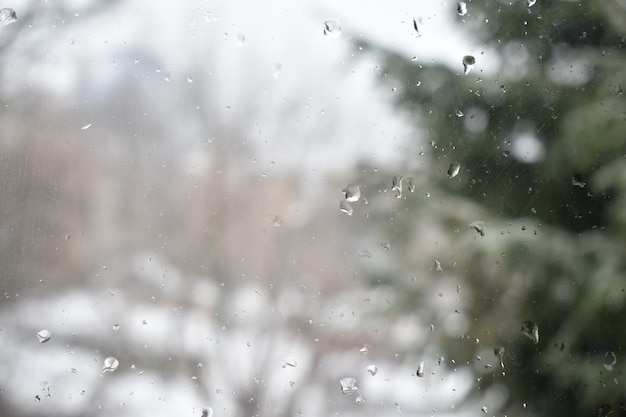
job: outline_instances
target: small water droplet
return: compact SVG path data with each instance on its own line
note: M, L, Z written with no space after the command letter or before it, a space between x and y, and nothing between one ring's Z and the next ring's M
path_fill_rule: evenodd
M460 110L456 110L456 116L460 118L464 116L464 113Z
M532 321L525 321L522 323L521 330L522 334L532 341L533 341L533 343L537 344L539 340L539 335L538 331L539 331L537 324Z
M482 236L485 236L485 223L482 221L475 221L470 224L469 227L474 229L478 233Z
M17 17L16 13L13 9L9 8L4 8L0 10L0 24L5 25L7 25L13 23L17 21Z
M461 1L457 3L457 13L461 16L463 16L467 14L467 6L466 2L462 1Z
M606 370L611 371L612 371L614 366L617 362L617 358L614 352L610 351L611 352L607 352L604 356L604 361L603 365Z
M202 411L201 417L213 417L213 409L210 407L204 407Z
M192 77L188 76L187 78L187 82L190 84L194 82L192 81L194 81Z
M463 57L462 62L464 70L464 73L467 75L473 68L476 62L475 58L471 55L467 55Z
M527 0L528 7L531 7L536 4L537 0Z
M376 365L368 365L366 369L372 376L376 375L378 371L378 369Z
M274 215L276 216L272 216L272 225L275 227L279 227L283 224L283 220L282 216L278 215Z
M35 395L34 399L36 403L40 403L41 399L39 395Z
M48 342L51 337L51 333L49 330L45 329L41 330L36 334L39 343L43 343Z
M415 183L412 177L408 177L406 181L406 187L409 192L413 193L415 190Z
M349 216L351 216L353 213L353 208L347 200L342 200L339 207L340 211L347 214Z
M359 350L360 354L365 355L367 355L369 353L370 347L368 344L364 344Z
M119 365L119 360L114 357L107 357L104 361L103 368L102 366L102 371L103 373L108 372L112 372L116 371Z
M440 262L439 260L435 260L434 263L435 270L438 272L444 272Z
M360 391L358 391L356 396L355 401L357 404L365 404L366 401L365 400Z
M382 242L381 245L382 248L388 251L390 250L391 246L389 242Z
M505 349L501 346L495 346L494 349L494 355L499 359L501 368L504 368L503 358L505 351Z
M357 185L351 184L344 188L343 191L346 202L356 202L360 200L361 194L360 187Z
M296 367L297 365L297 361L292 357L286 357L283 362L282 368L286 368L287 366L292 367Z
M372 257L372 253L367 250L360 250L358 253L358 255L359 257L371 259Z
M481 409L482 412L486 414L488 413L488 410L486 406L483 406Z
M337 38L341 35L342 31L340 23L338 19L330 18L332 19L327 19L324 24L324 29L323 33L327 36L333 38Z
M120 328L120 325L118 323L114 323L112 327L113 330L117 332Z
M90 128L92 125L92 123L88 123L88 124L82 126L81 128L82 130L86 130Z
M425 376L424 375L424 361L421 361L418 366L416 373L416 376L421 377Z
M391 190L395 192L396 198L401 198L402 196L402 185L403 177L401 176L397 175L393 177Z
M451 163L447 171L447 174L449 178L453 178L457 176L460 171L460 164L456 162L452 163Z
M421 36L419 29L418 23L416 19L413 19L413 27L418 36Z
M574 174L571 180L571 184L575 186L577 186L581 188L584 188L586 184L583 180L583 179L582 175L577 173L578 174Z
M345 377L340 379L341 391L343 394L348 395L358 391L357 381L355 378L351 377Z
M245 41L246 41L245 35L238 33L234 36L236 37L237 46L242 47L245 45Z
M278 78L279 77L282 70L282 65L279 63L277 62L272 65L272 74L274 78Z

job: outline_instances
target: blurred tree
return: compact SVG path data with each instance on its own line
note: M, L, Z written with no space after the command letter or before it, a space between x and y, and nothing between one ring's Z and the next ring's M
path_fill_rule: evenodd
M358 45L381 58L381 80L399 84L397 106L409 112L423 130L431 146L416 145L405 170L420 179L415 194L405 193L391 211L387 202L372 216L387 223L386 233L404 249L390 254L393 260L386 269L369 272L375 283L391 282L399 296L398 314L417 314L436 325L449 319L431 296L438 291L449 311L457 310L458 330L442 331L440 342L452 360L475 370L478 382L469 399L491 390L499 393L505 415L605 415L610 411L626 416L624 379L626 334L620 326L626 317L624 273L626 266L626 98L622 92L626 81L626 5L621 1L601 0L594 2L544 1L468 2L466 15L457 17L459 25L487 55L497 55L498 66L493 72L481 71L482 54L475 57L475 67L465 74L460 55L457 70L434 64L419 64L391 51L369 44ZM523 336L520 328L527 319L539 326L538 340ZM492 349L504 346L502 370ZM447 175L450 164L460 163L459 175ZM421 161L419 176L414 173L415 161ZM389 192L377 199L389 200ZM407 274L420 277L408 281Z

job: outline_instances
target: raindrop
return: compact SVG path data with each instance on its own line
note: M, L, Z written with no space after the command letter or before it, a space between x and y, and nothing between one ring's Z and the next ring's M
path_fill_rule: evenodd
M376 365L368 365L366 369L372 376L376 375L378 371L378 369Z
M482 412L486 414L488 413L488 410L486 406L483 406L481 409Z
M36 403L39 403L41 401L41 397L39 395L35 395L35 397L34 398Z
M460 164L456 162L452 163L451 163L447 171L447 174L449 178L453 178L457 176L460 170Z
M435 260L434 263L435 270L438 272L444 272L440 262L439 260Z
M45 329L39 331L36 335L39 342L40 343L44 343L48 341L51 337L51 333L49 330Z
M424 375L424 361L421 361L419 364L416 374L419 377L423 377Z
M358 404L364 404L366 402L360 391L357 392L357 397L355 398L355 402Z
M485 223L482 221L476 221L469 224L469 227L475 229L477 233L478 233L482 236L485 236Z
M0 10L0 24L7 25L17 21L17 17L16 13L13 9L9 8L4 8Z
M360 348L359 352L363 355L367 355L369 353L370 347L369 345L365 344Z
M346 201L349 202L356 202L360 200L361 194L360 187L357 185L351 184L349 185L343 189L344 196Z
M415 183L412 177L408 177L406 181L406 187L409 192L413 193L415 190Z
M462 60L464 71L466 75L472 70L476 62L475 58L474 57L470 55L465 55Z
M340 204L339 208L341 212L345 213L350 216L353 214L353 208L347 200L342 200L340 203Z
M279 227L283 224L283 220L282 216L278 215L274 215L276 216L272 216L272 225L275 227Z
M525 321L522 323L521 330L522 334L532 341L536 344L538 343L539 339L538 327L537 324L532 321Z
M467 14L467 6L466 2L462 1L461 1L457 3L457 11L460 16L463 16Z
M92 125L92 123L88 123L88 124L82 126L81 128L82 130L86 130L90 128Z
M528 7L531 7L536 4L537 0L527 0Z
M367 250L360 250L358 253L358 255L359 257L371 259L372 257L372 253Z
M272 74L274 78L278 78L280 75L282 69L282 65L279 63L277 62L272 65Z
M352 377L345 377L340 380L341 390L342 394L348 395L359 391L358 388L356 379Z
M495 346L494 349L494 354L499 360L501 368L504 368L503 358L505 350L502 346Z
M612 352L607 352L604 356L604 361L603 365L606 370L611 371L612 371L614 366L617 362L617 358L614 352L610 351Z
M332 19L327 19L324 24L324 32L323 30L324 35L328 36L332 38L338 38L341 34L342 31L340 23L338 19L330 18Z
M460 118L464 116L464 113L460 110L456 110L456 116Z
M418 36L421 36L419 29L418 24L416 20L417 19L413 19L413 27Z
M403 177L398 175L397 175L393 177L392 182L392 186L391 190L395 192L396 196L396 198L401 198L402 196L402 185Z
M583 178L581 174L577 173L578 174L574 174L571 180L571 184L575 186L577 186L581 188L584 188L586 184L583 180Z
M103 373L108 372L112 372L116 371L119 365L119 360L114 357L107 357L104 361L103 368L102 366L102 371Z
M245 41L246 41L245 35L239 33L235 35L237 44L237 46L242 47L245 45Z
M287 366L292 367L296 367L297 365L297 361L292 357L286 357L283 362L282 368L286 368Z
M388 242L382 242L381 245L382 248L388 251L390 250L391 246L392 245Z
M201 417L213 417L213 409L210 407L205 407L207 408L203 408L202 412Z

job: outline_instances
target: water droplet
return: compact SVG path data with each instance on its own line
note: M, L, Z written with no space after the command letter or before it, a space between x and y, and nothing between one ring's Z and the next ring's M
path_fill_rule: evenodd
M462 62L464 70L464 73L467 75L473 68L476 62L475 58L471 55L467 55L463 57Z
M17 21L17 17L16 13L13 9L9 8L4 8L0 10L0 24L5 25L7 25Z
M361 194L360 187L357 185L351 184L344 188L343 191L346 202L356 202L360 200Z
M277 62L272 65L272 74L274 78L278 78L279 77L282 70L282 65L279 63Z
M452 163L451 163L447 171L447 174L449 178L453 178L457 176L460 170L460 164L456 162Z
M358 388L356 379L352 377L345 377L340 379L341 391L343 394L348 395L359 391Z
M382 242L381 245L382 248L388 251L390 250L391 246L389 242Z
M44 343L48 341L51 337L51 333L49 330L45 329L39 331L36 335L39 342L40 343Z
M370 347L368 344L364 344L359 350L360 354L365 355L367 355L369 353Z
M418 36L421 36L418 25L418 21L417 23L416 19L413 19L413 27Z
M467 6L466 2L462 1L461 1L457 3L457 11L460 16L463 16L467 14Z
M439 260L435 260L434 263L435 270L438 272L444 272L440 262Z
M283 220L282 216L278 215L274 215L276 216L272 216L272 225L275 227L279 227L283 224Z
M372 257L372 253L366 250L360 250L358 253L358 255L359 257L371 259Z
M190 84L194 82L192 81L194 81L192 77L188 76L187 78L187 82Z
M86 130L90 128L92 125L92 123L88 123L88 124L82 126L81 128L82 130Z
M292 357L286 357L283 362L282 368L286 368L287 366L292 367L296 367L297 365L297 361Z
M357 395L355 399L355 402L358 404L365 404L366 401L365 400L360 391L357 391Z
M243 47L245 45L245 41L246 41L245 35L239 33L235 35L237 44L239 47Z
M578 174L574 174L571 180L571 184L575 186L577 186L581 188L584 188L586 184L583 180L583 179L582 175L577 173Z
M412 177L408 177L406 181L406 187L409 192L413 193L415 190L415 183Z
M392 182L392 186L391 190L395 192L396 198L401 198L402 196L402 185L403 177L398 175L397 175L393 177Z
M368 365L366 369L372 376L376 375L378 371L378 369L376 365Z
M213 417L213 409L210 407L205 407L207 408L203 408L202 412L201 417Z
M456 112L456 116L460 118L464 116L464 114L461 110L457 110Z
M531 7L536 4L537 0L527 0L528 7Z
M616 365L617 361L617 360L616 356L614 352L610 351L611 352L607 352L604 356L604 361L603 365L606 370L611 371L613 370L614 365Z
M475 229L477 233L479 233L481 236L485 236L485 223L482 221L474 221L468 226L471 228Z
M104 361L103 368L102 366L102 371L103 373L108 372L112 372L116 371L119 365L119 360L114 357L107 357Z
M495 346L494 349L494 355L499 359L501 368L504 368L503 358L505 351L505 349L501 346Z
M418 366L418 368L416 374L419 377L423 377L424 375L424 361L421 361Z
M114 323L112 327L113 330L117 332L120 328L120 325L118 323Z
M525 321L522 323L521 330L522 334L532 341L536 344L538 343L539 339L538 327L537 324L532 321Z
M341 212L345 213L350 216L353 214L353 208L347 200L342 200L340 203L340 204L339 208Z
M486 406L483 406L481 409L482 412L486 414L488 413L488 410Z
M324 32L323 30L324 35L328 36L332 38L338 38L341 34L342 31L340 23L338 19L330 18L332 19L327 19L324 24Z

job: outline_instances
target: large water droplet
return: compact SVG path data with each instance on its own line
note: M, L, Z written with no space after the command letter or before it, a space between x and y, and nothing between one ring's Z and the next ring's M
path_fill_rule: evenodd
M395 192L396 198L401 198L402 196L402 185L403 177L401 176L397 175L393 177L391 190Z
M424 375L424 361L421 361L418 366L416 373L417 376L419 377L423 377Z
M345 213L350 216L353 214L353 208L347 200L342 200L340 203L340 204L339 208L341 212Z
M287 366L292 367L296 367L297 365L297 361L292 357L286 357L283 362L282 368L286 368Z
M471 55L467 55L463 57L462 62L464 70L464 73L467 74L472 70L476 62L475 58Z
M485 236L485 223L482 221L475 221L470 224L469 223L469 227L474 229L478 233L482 236Z
M356 379L352 377L345 377L340 379L341 391L343 394L348 395L359 391L358 388Z
M532 341L536 344L538 343L539 339L538 327L536 323L532 321L525 321L522 323L521 330L522 334Z
M360 200L361 194L360 187L357 185L351 184L344 188L343 191L346 202L356 202Z
M114 357L107 357L104 361L103 368L102 366L102 371L103 373L108 372L112 372L116 371L119 365L119 360Z
M48 341L51 337L51 333L49 330L45 329L39 331L36 335L39 342L40 343L44 343Z
M463 16L467 14L467 6L466 2L462 1L461 1L457 3L457 11L460 16Z
M324 35L328 36L332 38L338 38L341 34L342 31L340 23L338 19L330 18L332 19L327 19L324 24L324 32L323 30Z
M460 164L456 162L452 163L451 163L447 171L447 174L449 178L453 178L457 176L460 171Z
M500 346L495 346L494 349L494 354L499 360L501 368L504 368L503 358L505 351L504 347Z
M4 8L0 10L0 24L5 25L7 25L17 21L17 17L16 13L13 9L9 8Z

